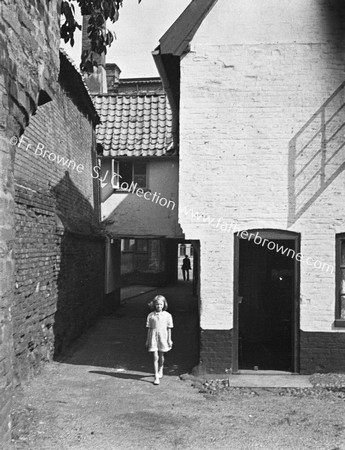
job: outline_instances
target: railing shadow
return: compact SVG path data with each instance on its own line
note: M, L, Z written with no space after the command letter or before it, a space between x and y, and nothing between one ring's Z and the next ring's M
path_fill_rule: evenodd
M295 223L319 197L345 168L345 82L343 82L328 99L313 115L289 142L289 205L288 222L289 226Z

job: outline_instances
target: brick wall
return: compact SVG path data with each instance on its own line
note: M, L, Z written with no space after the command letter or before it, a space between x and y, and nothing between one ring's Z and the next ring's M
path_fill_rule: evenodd
M0 325L0 447L6 449L10 444L10 417L12 389L12 354L13 348L11 314L10 309L12 304L14 282L13 278L14 266L13 254L14 224L14 198L13 165L15 148L9 144L9 138L22 132L37 104L39 91L43 90L53 96L57 78L59 63L58 51L59 45L58 1L54 0L48 2L41 0L19 0L15 2L3 0L0 5L0 196Z
M94 323L103 311L104 283L104 242L102 238L65 233L59 240L60 271L56 281L58 294L55 298L56 313L54 319L54 339L55 355L59 355L68 348L68 345L88 327Z
M239 229L263 228L288 230L301 233L301 253L331 265L335 264L335 234L345 230L343 195L345 182L343 149L345 133L339 133L345 120L345 113L343 108L345 44L345 7L342 1L277 2L273 0L239 2L219 0L204 21L191 43L191 51L181 59L180 156L179 220L187 239L200 239L201 327L206 330L230 330L233 325L233 299L234 249L233 234L182 212L185 206L214 218L214 223L236 224ZM303 331L333 333L335 303L335 273L318 270L301 262L300 326Z
M88 95L72 83L70 74L62 72L59 87L53 101L38 108L18 145L14 169L16 202L15 217L16 238L15 243L15 297L12 311L13 317L15 358L14 363L15 373L18 382L39 370L40 364L61 353L83 330L97 319L103 308L104 276L104 239L97 235L98 209L97 181L91 177L93 167L96 163L94 128L91 118L80 105L81 99ZM69 68L66 59L63 55L62 69ZM73 162L64 164L61 159L57 163L57 157Z
M300 372L310 374L308 373L322 372L326 373L331 371L334 372L345 372L345 360L344 356L345 340L345 333L329 333L307 332L302 331L300 338Z
M232 369L232 330L222 331L224 330L201 330L200 339L200 359L202 367L206 370L207 373L215 373L224 374L226 370Z

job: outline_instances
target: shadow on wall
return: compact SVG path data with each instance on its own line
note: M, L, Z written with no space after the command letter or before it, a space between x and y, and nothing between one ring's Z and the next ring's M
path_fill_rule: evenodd
M295 223L345 168L344 156L345 138L345 82L343 82L320 108L315 113L289 142L289 213L288 222L289 226Z
M56 200L57 214L59 221L56 230L57 259L55 268L57 275L57 300L54 327L55 344L54 353L54 360L61 353L65 351L69 344L98 319L103 311L104 275L104 239L99 233L96 214L90 203L81 193L71 180L67 171L64 177L52 190Z
M116 193L112 196L116 201L109 216L104 219L104 223L109 231L115 231L126 235L130 234L137 235L165 236L174 237L178 234L179 230L177 218L177 204L176 200L171 200L169 193L161 193L160 198L165 206L156 203L138 196L135 193L131 192L126 194L120 194ZM131 214L131 221L128 221L128 214ZM152 189L152 196L156 192Z
M323 57L326 58L330 57L333 65L334 65L334 55L341 66L343 66L345 41L345 6L343 0L324 0L326 1L317 2L317 7L319 10L320 25L319 29L319 33L325 43L327 41L334 44L333 52L329 54L324 54Z

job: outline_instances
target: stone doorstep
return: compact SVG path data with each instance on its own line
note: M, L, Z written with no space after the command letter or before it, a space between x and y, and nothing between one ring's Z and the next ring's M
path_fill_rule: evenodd
M200 382L215 380L229 380L229 386L232 387L259 388L312 388L313 386L309 379L309 375L301 375L288 372L268 371L241 371L240 373L234 374L209 374L196 377L190 377Z
M309 379L309 376L304 375L292 374L281 375L275 374L240 374L238 375L233 375L229 377L230 386L237 387L256 387L275 388L273 387L282 388L312 388L313 386Z

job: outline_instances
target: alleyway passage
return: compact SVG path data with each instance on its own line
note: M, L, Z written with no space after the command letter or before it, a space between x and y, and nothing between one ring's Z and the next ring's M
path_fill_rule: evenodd
M169 375L177 375L190 371L198 361L198 322L197 299L191 295L192 288L191 283L180 282L172 287L160 288L125 300L123 305L112 315L106 316L101 320L72 348L70 354L61 361L70 364L91 366L114 369L119 373L124 373L123 378L136 378L144 376L149 376L152 372L152 364L151 357L146 350L145 345L147 331L146 326L146 317L150 310L147 303L159 293L163 295L168 299L169 311L174 317L174 328L172 332L173 340L173 349L167 354L166 361L165 373ZM133 372L141 372L137 375L129 374Z
M61 361L48 364L41 375L31 382L31 388L24 389L25 402L30 405L15 418L14 437L22 437L16 443L16 448L45 449L107 449L130 448L155 448L154 443L158 440L160 449L174 445L172 436L164 437L165 426L172 431L178 425L175 433L177 441L181 440L181 424L187 431L189 424L178 414L174 415L174 405L185 401L190 395L198 402L202 401L177 376L190 371L198 361L198 319L197 300L192 294L192 283L179 282L176 286L160 288L126 300L123 305L113 315L105 316L73 345L69 352ZM151 355L145 349L146 331L145 324L147 315L150 311L147 304L158 293L166 296L174 321L173 338L173 349L167 354L163 380L158 388L152 384L153 378ZM147 434L146 441L141 433L144 428ZM35 424L35 416L44 419ZM133 425L128 433L128 421ZM31 428L25 430L29 424Z

